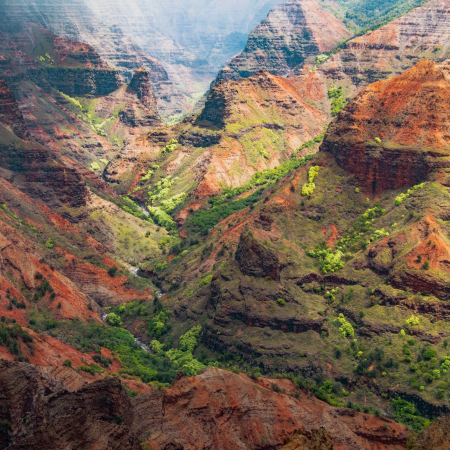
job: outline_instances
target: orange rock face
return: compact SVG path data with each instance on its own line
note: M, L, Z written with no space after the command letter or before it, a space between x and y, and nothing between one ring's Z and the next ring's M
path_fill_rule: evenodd
M282 380L266 380L256 383L244 375L239 375L210 367L195 377L177 379L171 388L160 394L145 394L133 399L135 416L133 429L138 436L148 436L148 431L153 430L148 442L156 450L171 448L182 448L186 450L197 450L213 448L219 450L254 449L278 448L300 428L317 429L323 426L332 438L334 443L333 449L346 449L397 450L404 449L408 434L405 427L385 419L379 419L346 409L334 408L318 400L310 399L302 392L298 392L298 398L292 395L297 391L290 381ZM272 383L277 384L284 393L277 393L271 390Z
M448 103L450 99L450 79L447 65L438 65L430 61L423 61L403 74L392 79L372 84L353 100L330 126L326 137L321 149L332 153L341 167L353 174L367 191L375 194L387 189L397 189L407 186L412 186L428 179L432 174L449 165L445 159L448 155L447 149L450 142L450 136L446 131L450 118Z

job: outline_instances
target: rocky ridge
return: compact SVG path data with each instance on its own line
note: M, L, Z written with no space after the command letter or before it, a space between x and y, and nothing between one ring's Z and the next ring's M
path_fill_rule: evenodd
M404 427L386 419L379 419L361 414L350 414L345 410L331 407L296 390L291 383L281 380L272 380L284 393L272 392L269 379L256 383L245 376L209 368L194 378L179 377L170 388L158 392L144 393L130 401L118 380L113 379L97 381L88 385L77 379L73 369L40 369L27 364L2 362L0 389L2 396L0 411L2 423L7 424L1 431L1 440L7 449L28 448L32 445L53 446L79 445L88 448L142 449L146 444L155 449L178 448L190 449L207 448L227 449L248 448L261 450L268 447L279 447L301 427L312 431L302 433L312 441L325 433L318 429L321 423L335 444L344 449L378 448L384 450L404 450L408 433ZM216 419L228 411L227 420ZM211 398L216 400L211 410ZM330 437L320 438L330 442Z
M358 95L330 126L321 149L332 153L341 167L354 174L367 193L376 194L388 189L395 190L405 186L411 187L429 179L440 172L444 178L449 167L446 160L450 138L445 130L449 119L446 104L450 91L447 64L439 66L428 60L420 63L403 74L389 80L375 83ZM400 97L399 92L406 94Z
M3 19L0 23L1 28L8 33L22 29L25 21L37 23L52 31L57 35L70 40L87 43L94 47L100 56L119 72L126 82L130 81L135 71L144 65L149 71L152 85L157 95L160 112L165 117L181 113L189 108L180 90L175 87L161 63L147 54L116 24L105 25L93 12L83 0L59 2L55 5L51 2L41 3L31 3L20 0L16 2L4 2L1 11Z
M264 70L275 75L286 77L296 68L301 67L307 59L331 50L339 43L352 35L341 21L320 6L319 2L294 0L278 6L271 10L267 18L258 26L251 33L244 51L223 68L215 81L231 79L247 78L260 70Z
M310 105L310 99L319 102L326 97L326 91L320 88L305 94L305 90L294 82L262 72L248 79L220 83L214 87L207 100L204 110L196 117L187 119L174 127L159 128L151 132L139 147L127 146L106 171L107 180L117 184L121 192L128 191L142 202L146 202L144 186L152 185L152 181L167 176L189 179L195 189L189 191L190 207L196 208L206 199L220 192L223 184L231 186L243 185L256 172L275 167L290 158L305 143L322 134L328 115L326 107L322 109ZM173 138L179 143L172 154L162 151ZM148 180L140 181L155 164L158 168L154 176ZM179 217L182 222L186 216L184 211ZM306 148L301 154L307 154L312 149Z

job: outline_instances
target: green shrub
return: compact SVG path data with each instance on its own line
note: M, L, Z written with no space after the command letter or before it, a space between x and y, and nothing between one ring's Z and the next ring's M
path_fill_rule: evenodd
M178 141L174 139L173 139L163 148L162 153L171 153L176 149L178 145Z
M114 327L122 327L123 325L123 323L121 319L118 315L114 313L109 313L106 318L106 322L110 325Z
M340 111L344 108L347 103L347 102L343 97L343 93L341 85L339 88L333 87L328 91L328 96L331 101L331 113L333 117L337 116Z
M201 287L203 287L211 283L211 282L213 278L213 274L211 274L207 276L201 281Z
M416 326L420 325L420 318L416 316L412 315L405 321L405 325L407 328L411 328L412 326Z
M319 166L315 166L310 168L308 175L308 183L302 186L302 195L305 196L311 197L316 187L314 183L314 178L318 175L320 167Z
M308 256L318 259L321 264L321 269L324 274L333 273L340 269L344 267L345 264L342 260L344 254L339 250L334 250L330 247L318 246L316 250L312 250L308 252Z
M47 248L52 249L54 248L54 242L52 237L50 237L46 242L46 246Z
M72 367L72 361L70 359L66 359L63 363L63 366L68 367Z
M337 319L336 319L340 326L339 330L344 337L354 337L355 332L353 326L347 320L343 314L341 313Z
M180 346L180 350L184 351L188 351L192 353L198 344L198 338L203 328L199 325L195 326L186 333L180 337L179 342Z
M93 363L88 366L84 365L81 365L76 369L90 373L92 375L94 375L99 374L104 372L104 369Z
M170 216L164 210L159 207L155 207L149 206L148 208L151 215L155 222L160 226L164 228L169 231L172 230L176 229L176 224Z
M102 355L96 354L94 356L93 354L93 359L96 363L100 364L103 368L108 368L112 363L112 359L107 357L103 357Z
M407 198L409 198L412 193L416 190L421 189L424 187L424 183L420 183L422 184L416 185L411 189L407 189L409 190L405 193L402 193L400 194L396 197L394 202L396 206L400 206Z
M158 338L162 336L168 332L170 328L169 321L170 317L170 313L167 309L162 309L151 319L147 323L147 328L146 326L147 334L150 336Z
M278 305L283 306L287 305L286 304L286 301L284 299L280 298L278 298L277 301Z
M118 270L116 266L112 266L110 267L109 267L107 272L110 277L114 278Z

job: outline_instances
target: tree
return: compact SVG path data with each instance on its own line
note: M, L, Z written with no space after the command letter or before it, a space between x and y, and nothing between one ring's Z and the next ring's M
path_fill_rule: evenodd
M106 319L106 320L109 325L116 327L121 327L123 324L121 317L114 313L109 313Z

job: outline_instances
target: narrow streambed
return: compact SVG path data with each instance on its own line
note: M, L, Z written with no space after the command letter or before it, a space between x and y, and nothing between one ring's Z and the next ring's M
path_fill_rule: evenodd
M130 332L134 338L135 342L139 345L141 349L148 353L150 353L150 349L147 345L143 343ZM129 268L130 273L134 276L138 278L144 278L139 275L139 267L131 266ZM164 295L162 291L155 287L154 287L157 298L161 298ZM108 313L106 313L102 315L102 319L106 324ZM145 213L144 209L140 207L144 213Z
M138 204L139 209L148 217L150 216L150 214L148 210L143 206Z

